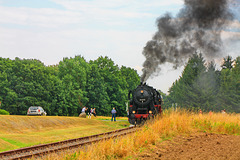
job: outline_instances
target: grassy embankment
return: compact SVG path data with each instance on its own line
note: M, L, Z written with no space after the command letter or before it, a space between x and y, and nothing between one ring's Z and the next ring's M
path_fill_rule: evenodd
M240 115L234 114L229 114L213 113L212 115L206 114L201 115L187 112L188 111L165 111L162 117L158 117L154 122L150 122L144 126L142 130L138 132L120 139L114 140L110 140L98 143L89 147L87 151L80 151L73 154L55 156L54 158L50 157L47 158L51 160L62 159L72 160L79 159L91 160L96 159L131 159L140 152L146 149L150 151L154 151L153 149L156 144L161 142L167 139L171 139L178 135L182 135L187 136L193 133L203 132L223 134L240 135Z
M109 121L104 121L101 119L110 119L103 117L92 117L92 119L75 117L45 116L42 117L38 116L24 116L4 115L0 115L0 152L29 146L59 141L69 139L81 137L96 134L110 131L122 128L129 126L129 123L127 122L127 118L119 118L116 120L126 120L124 121L111 122Z

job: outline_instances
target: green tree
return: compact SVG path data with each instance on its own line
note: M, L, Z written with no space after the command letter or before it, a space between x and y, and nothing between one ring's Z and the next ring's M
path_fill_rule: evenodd
M130 90L134 90L140 83L140 77L137 73L137 71L129 67L122 66L120 70L121 72L121 76L123 76L123 77L127 83L128 84L124 86L123 85L124 89Z
M105 84L107 95L108 93L109 100L108 104L112 107L108 108L106 108L106 113L110 114L111 109L114 107L115 107L117 111L119 116L122 116L126 114L127 91L126 89L125 91L125 86L127 86L127 82L126 81L122 75L120 70L118 66L114 64L114 62L110 59L107 57L99 57L98 59L93 62L97 65L100 70L100 74L102 78L103 77Z
M87 107L91 108L95 108L98 115L107 115L109 110L111 107L109 102L110 100L108 96L104 79L100 74L100 70L97 65L92 61L90 61L90 66L91 64L89 75L88 73L87 90L87 96L89 100Z
M199 97L201 94L200 89L201 91L199 84L196 82L201 75L202 74L206 71L206 67L204 65L205 62L201 54L193 54L193 56L189 59L187 64L183 71L182 75L172 86L169 91L169 98L170 102L179 104L178 105L178 106L185 107L191 109L195 109L201 107L201 103L199 103Z
M81 56L76 56L73 58L64 58L58 65L46 66L40 61L35 59L24 59L16 58L13 60L2 58L0 56L0 94L1 108L13 114L19 114L23 115L27 113L27 109L31 106L42 106L47 111L48 115L65 115L76 116L80 113L83 106L88 106L96 109L100 115L109 115L112 108L116 107L119 116L126 115L126 106L128 90L135 88L139 83L140 79L135 70L122 66L121 69L108 57L99 57L97 60L88 62Z
M234 67L232 65L234 61L233 61L231 56L228 55L226 58L223 58L223 64L221 65L222 69L231 69Z
M86 89L87 81L87 74L89 69L89 65L83 57L79 56L75 56L74 58L64 58L59 64L59 77L62 82L61 98L63 101L61 102L59 107L62 108L58 111L61 111L61 115L77 115L81 112L81 108L86 105L88 101Z
M206 111L213 110L216 108L216 96L218 92L217 76L217 72L215 70L215 64L212 62L210 62L208 66L207 71L203 71L197 78L193 83L190 94L195 96L190 96L192 99L192 103L194 107L197 107L202 109L203 110L208 110Z
M225 109L229 112L240 112L240 86L239 88L240 80L240 57L237 57L233 64L235 63L236 64L232 67L224 68L221 70L220 80L221 84L220 85L220 89L218 95L218 102L219 110L224 109Z

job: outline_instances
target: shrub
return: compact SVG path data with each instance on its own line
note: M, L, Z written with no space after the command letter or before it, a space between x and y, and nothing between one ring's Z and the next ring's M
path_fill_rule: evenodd
M1 109L0 110L0 115L9 115L9 112L5 110Z

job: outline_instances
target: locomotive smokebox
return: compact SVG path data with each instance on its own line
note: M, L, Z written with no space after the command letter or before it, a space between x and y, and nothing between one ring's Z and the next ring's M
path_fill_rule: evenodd
M155 89L153 87L149 86L144 82L142 81L134 90L130 91L129 92L128 96L130 104L129 113L130 114L129 121L131 124L135 124L135 121L139 121L141 122L144 117L144 119L148 118L149 114L153 114L156 115L157 113L161 113L161 101L158 100L161 99L160 93Z

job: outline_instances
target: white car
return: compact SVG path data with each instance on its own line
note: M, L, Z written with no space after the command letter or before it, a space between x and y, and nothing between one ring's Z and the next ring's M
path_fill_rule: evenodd
M47 114L41 106L33 106L29 107L29 108L27 112L27 115L35 115L42 116L46 116Z

